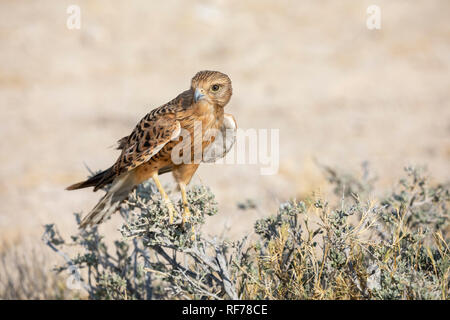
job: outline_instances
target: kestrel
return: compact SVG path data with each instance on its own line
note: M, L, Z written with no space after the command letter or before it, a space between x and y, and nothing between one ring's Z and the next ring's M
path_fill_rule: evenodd
M172 172L181 192L183 205L182 226L186 222L190 215L186 192L186 188L201 162L213 162L218 158L224 156L235 142L235 134L219 140L214 132L221 134L228 132L236 133L236 121L232 115L224 113L224 108L230 100L232 93L232 86L230 78L225 74L215 71L200 71L192 78L190 88L169 102L149 112L136 126L130 135L119 140L117 149L122 151L116 162L109 168L93 176L87 180L69 186L66 190L72 190L90 187L95 191L111 183L110 188L88 215L81 220L80 228L101 223L118 209L120 204L135 187L149 178L153 179L169 211L169 223L173 223L176 211L167 194L164 190L158 178L160 174ZM184 161L180 162L179 157L183 157Z

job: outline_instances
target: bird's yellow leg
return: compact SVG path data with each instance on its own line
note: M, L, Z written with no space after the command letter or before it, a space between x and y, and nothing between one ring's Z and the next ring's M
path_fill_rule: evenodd
M164 201L169 211L169 223L172 224L174 219L174 216L176 216L176 212L172 203L170 200L170 199L164 190L160 182L157 174L155 173L152 177Z
M188 219L189 219L190 215L189 205L187 200L187 196L184 183L179 183L179 186L181 191L183 207L184 211L182 217L182 224L183 226Z
M181 191L183 207L184 211L182 217L182 226L184 226L185 222L189 219L190 215L189 204L188 204L186 192L184 183L179 183L179 186ZM194 241L195 239L195 229L193 224L191 227L192 233L191 240Z

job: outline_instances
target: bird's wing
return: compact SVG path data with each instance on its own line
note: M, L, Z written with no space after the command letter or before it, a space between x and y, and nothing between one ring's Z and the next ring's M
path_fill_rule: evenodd
M135 141L135 137L140 129L148 130L152 131L153 129L148 126L159 119L167 118L166 120L171 118L175 112L177 112L188 109L193 103L193 93L191 89L185 91L180 94L175 98L169 102L153 110L144 117L138 124L133 132L128 136L122 138L117 141L116 148L118 150L123 150L133 142ZM164 121L162 120L162 124L164 125Z
M123 150L124 148L127 144L129 136L126 136L122 138L117 141L116 149L119 150Z
M117 149L122 150L121 154L113 167L114 171L118 175L133 169L149 160L156 154L169 142L175 139L180 135L181 127L179 121L175 119L175 114L180 111L188 109L193 104L193 94L191 89L183 92L171 101L153 110L149 113L138 123L136 127L130 135L121 139L117 143Z
M234 144L236 140L237 122L231 114L224 114L224 119L222 125L217 133L213 138L214 138L213 142L209 144L207 148L205 148L202 161L205 162L210 163L214 162L218 159L223 158L227 154Z
M131 170L148 161L164 147L170 141L177 138L181 131L180 123L174 118L173 114L151 113L140 121L132 133L126 138L119 139L119 145L122 152L114 166L114 170L117 175Z

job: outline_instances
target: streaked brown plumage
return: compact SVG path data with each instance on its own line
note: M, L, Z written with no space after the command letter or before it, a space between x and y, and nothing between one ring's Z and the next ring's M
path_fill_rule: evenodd
M166 104L151 111L138 123L130 135L119 140L117 149L122 150L116 162L108 169L82 182L69 186L68 191L93 186L95 191L104 186L111 183L110 189L94 208L82 221L79 227L101 223L115 211L119 205L135 187L149 178L153 178L159 190L169 209L170 215L169 219L172 224L175 210L159 181L158 174L172 172L174 177L180 188L184 206L183 225L190 215L186 196L185 187L190 181L199 166L199 162L194 162L200 150L202 160L204 151L211 147L214 139L204 139L210 129L217 129L223 132L227 129L236 129L236 124L233 116L224 113L224 108L231 98L232 92L231 81L227 75L216 71L200 71L191 79L191 87ZM174 163L171 156L174 149L179 143L183 143L179 133L183 130L187 133L193 143L199 137L201 142L201 149L194 148L194 143L191 144L191 163ZM228 145L219 156L223 157L232 145ZM201 131L193 129L201 123ZM202 134L198 137L193 134Z

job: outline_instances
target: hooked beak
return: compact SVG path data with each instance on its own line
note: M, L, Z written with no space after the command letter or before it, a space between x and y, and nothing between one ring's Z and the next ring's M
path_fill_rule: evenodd
M194 97L194 101L197 102L205 97L204 95L199 88L196 88L195 90Z

